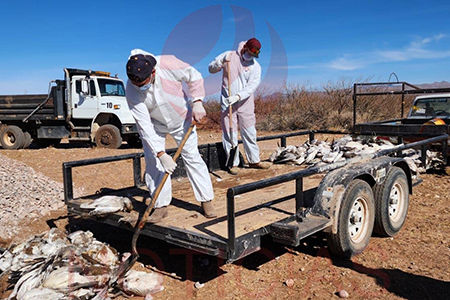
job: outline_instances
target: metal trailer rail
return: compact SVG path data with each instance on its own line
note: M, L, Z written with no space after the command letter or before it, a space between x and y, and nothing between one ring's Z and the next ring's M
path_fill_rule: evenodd
M294 194L278 199L271 200L250 209L255 210L274 201L282 202L294 198L295 202L295 213L291 216L277 222L279 224L285 224L295 221L303 221L302 233L300 239L330 226L331 222L330 218L318 217L312 222L306 222L301 213L302 207L311 207L316 189L304 190L303 185L303 179L312 175L331 171L359 161L355 158L344 161L337 162L319 167L314 167L254 182L233 187L227 190L227 224L228 238L218 238L212 235L201 234L173 226L167 227L158 226L158 224L147 224L141 234L165 240L170 243L203 253L224 258L229 263L235 261L260 249L261 237L271 233L273 224L259 228L246 234L236 237L236 214L244 214L248 211L235 211L235 197L242 194L295 180L295 190ZM73 195L72 168L76 167L108 162L131 159L133 164L134 189L142 186L140 160L144 153L138 153L111 157L97 158L63 163L63 170L65 202L70 213L78 214L80 212L72 205ZM392 149L380 151L370 156L371 159L389 155L396 155L409 148L418 147L424 147L428 144L447 140L449 136L445 134L410 144L397 146ZM258 140L281 139L285 143L287 137L302 135L309 135L310 138L314 138L314 131L304 131L296 133L261 138ZM103 219L102 222L127 229L131 228L119 224L117 215L112 215ZM208 149L212 144L199 146ZM206 222L208 224L215 223L217 219Z

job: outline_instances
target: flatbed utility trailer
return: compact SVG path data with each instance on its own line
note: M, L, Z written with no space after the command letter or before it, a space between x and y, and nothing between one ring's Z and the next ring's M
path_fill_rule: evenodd
M382 136L391 137L396 137L399 143L414 141L444 134L450 134L450 88L421 88L406 82L376 82L372 83L355 83L353 93L353 124L352 133L360 135ZM357 123L357 115L358 99L363 97L378 96L385 96L387 95L396 95L401 96L401 106L400 117L395 119L386 120L362 123ZM443 157L447 164L449 164L448 156L450 155L449 149L450 139L447 143L443 143L439 148L442 152ZM405 117L405 95L418 95L413 102ZM422 152L427 149L426 145L423 145Z
M215 191L215 206L219 216L214 219L205 219L200 212L200 207L188 190L177 191L177 182L182 179L173 180L174 197L169 208L169 216L159 223L145 225L141 234L160 239L172 244L222 258L231 263L261 249L261 236L271 235L274 241L285 245L298 246L301 239L320 231L326 231L331 252L342 257L350 257L363 251L370 239L374 225L377 232L385 236L395 235L401 228L406 218L410 194L414 185L419 184L421 179L413 177L406 161L398 155L405 149L448 140L448 135L444 134L406 145L399 145L392 149L381 151L366 157L357 157L347 160L273 176L271 174L280 174L285 165L274 165L268 170L243 169L239 175L243 184L223 189L226 179L213 182ZM143 214L149 201L149 194L142 179L141 159L143 152L123 155L83 160L63 163L63 171L65 198L69 213L80 216L87 216L86 210L80 208L81 204L105 195L117 195L130 197L134 207L130 213L121 212L98 218L92 217L98 221L114 226L132 230L139 216ZM77 167L130 160L133 166L134 186L118 189L105 189L102 193L75 198L73 194L72 169ZM221 167L217 162L223 152L219 143L199 145L200 151L211 172L218 171ZM285 147L287 138L307 135L311 141L316 133L328 132L301 131L284 135L260 137L258 141L279 139ZM257 173L265 172L265 178L256 182L252 177ZM178 167L172 178L181 176L182 168Z

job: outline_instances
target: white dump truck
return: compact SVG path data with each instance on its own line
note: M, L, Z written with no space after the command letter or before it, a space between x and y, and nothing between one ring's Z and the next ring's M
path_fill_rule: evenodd
M52 80L49 85L49 93L37 95L0 95L0 146L5 149L16 149L27 148L33 142L41 146L58 145L62 138L67 138L71 142L84 142L93 143L99 147L112 148L119 148L124 140L132 147L140 147L141 145L135 122L128 108L125 96L125 90L123 81L107 72L65 68L64 72L65 76L64 80Z

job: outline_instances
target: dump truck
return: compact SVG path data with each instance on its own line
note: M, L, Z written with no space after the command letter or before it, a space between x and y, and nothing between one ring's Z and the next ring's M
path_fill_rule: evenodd
M253 170L247 167L241 170L237 179L225 171L225 155L220 142L200 145L199 150L211 173L221 180L213 180L217 218L207 219L201 215L201 209L191 192L184 171L182 159L177 161L178 166L172 177L173 183L174 198L168 208L170 216L155 224L146 224L140 233L182 247L222 258L227 262L231 263L260 250L263 236L271 236L274 242L294 247L299 245L302 239L320 232L325 232L332 255L349 258L362 252L368 244L374 231L384 237L394 236L400 231L406 219L409 205L409 196L413 191L413 187L421 182L420 178L415 176L401 154L411 147L424 147L436 143L447 144L448 134L441 134L408 144L400 144L391 149L384 150L362 157L356 157L323 165L306 168L289 168L285 165L273 165L269 170ZM144 153L133 153L118 156L104 157L63 163L64 197L70 215L91 218L103 223L133 231L139 219L144 213L150 200L150 195L143 181L141 164ZM94 194L74 196L73 168L102 164L101 170L105 164L118 164L128 160L132 167L132 185L127 187L103 187ZM81 206L105 195L129 196L134 208L129 212L119 212L103 216L91 216ZM314 140L316 134L334 134L339 137L348 132L314 131L301 131L279 135L258 137L258 142L273 142L274 147L278 144L285 147L288 139L303 138L310 141ZM184 179L187 185L180 186ZM175 148L167 151L173 153Z
M50 81L48 94L26 95L0 95L0 146L5 149L19 149L28 148L33 141L40 146L58 145L62 139L66 138L71 142L82 142L93 143L99 147L112 148L119 148L124 140L133 147L138 147L142 144L138 135L137 128L126 101L124 84L122 80L108 72L65 68L63 80L59 79Z

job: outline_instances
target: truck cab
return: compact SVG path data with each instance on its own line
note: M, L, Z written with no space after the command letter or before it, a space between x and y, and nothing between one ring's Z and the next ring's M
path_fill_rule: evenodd
M74 69L65 69L68 80L67 85L71 87L66 91L69 93L69 109L71 112L71 120L74 125L74 129L71 136L70 140L85 139L89 139L101 147L118 148L124 139L133 146L139 146L140 141L137 132L135 122L128 108L125 95L125 89L123 81L119 78L110 76L110 73L98 71L89 71ZM90 127L90 132L81 129Z
M428 119L439 118L447 124L449 124L450 120L450 93L443 94L433 94L417 96L414 101L408 115L408 119Z

